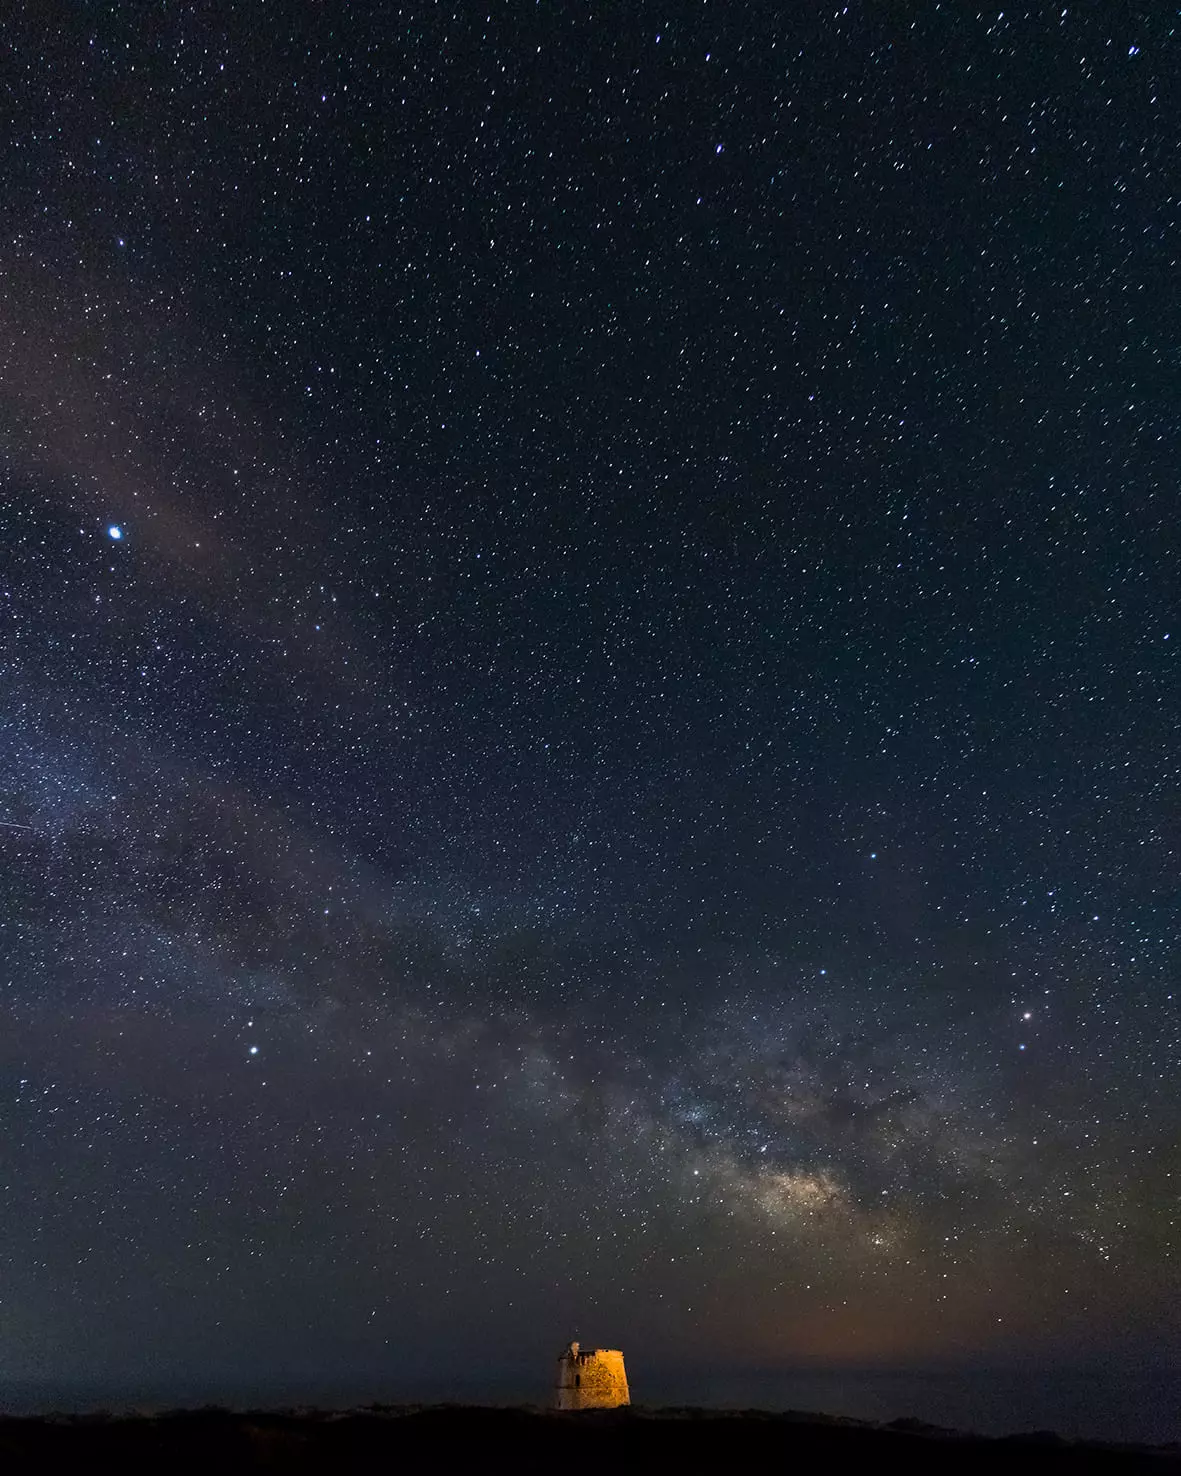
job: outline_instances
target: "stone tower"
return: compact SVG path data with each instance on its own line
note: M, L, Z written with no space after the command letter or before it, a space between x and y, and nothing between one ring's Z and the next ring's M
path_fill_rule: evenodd
M559 1356L555 1394L555 1409L571 1411L620 1407L631 1403L622 1352L608 1349L581 1349L578 1342L571 1342Z

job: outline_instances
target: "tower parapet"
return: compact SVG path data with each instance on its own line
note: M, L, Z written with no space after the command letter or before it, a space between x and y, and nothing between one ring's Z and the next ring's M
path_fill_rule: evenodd
M572 1342L559 1354L554 1404L557 1410L577 1410L615 1408L631 1403L622 1352L614 1349L582 1349L578 1342Z

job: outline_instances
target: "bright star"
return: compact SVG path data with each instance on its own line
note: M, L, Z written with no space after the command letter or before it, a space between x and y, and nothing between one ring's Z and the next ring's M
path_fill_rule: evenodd
M121 541L124 535L122 527L113 523L107 529L107 533L109 538L114 541Z

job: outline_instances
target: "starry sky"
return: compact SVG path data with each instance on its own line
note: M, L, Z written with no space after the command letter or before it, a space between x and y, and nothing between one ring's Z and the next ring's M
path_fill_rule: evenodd
M1159 1361L1179 1348L1181 813L1178 785L1179 93L1177 20L1168 7L909 4L423 4L39 5L5 26L0 330L0 1365L12 1380L154 1382L468 1378L545 1380L568 1337L624 1347L635 1370Z

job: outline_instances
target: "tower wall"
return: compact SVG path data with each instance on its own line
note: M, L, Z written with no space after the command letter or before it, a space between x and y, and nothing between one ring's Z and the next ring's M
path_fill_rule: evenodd
M555 1392L555 1407L560 1410L576 1410L613 1408L629 1404L630 1398L622 1351L603 1349L580 1349L578 1343L573 1343L559 1356L557 1382Z

